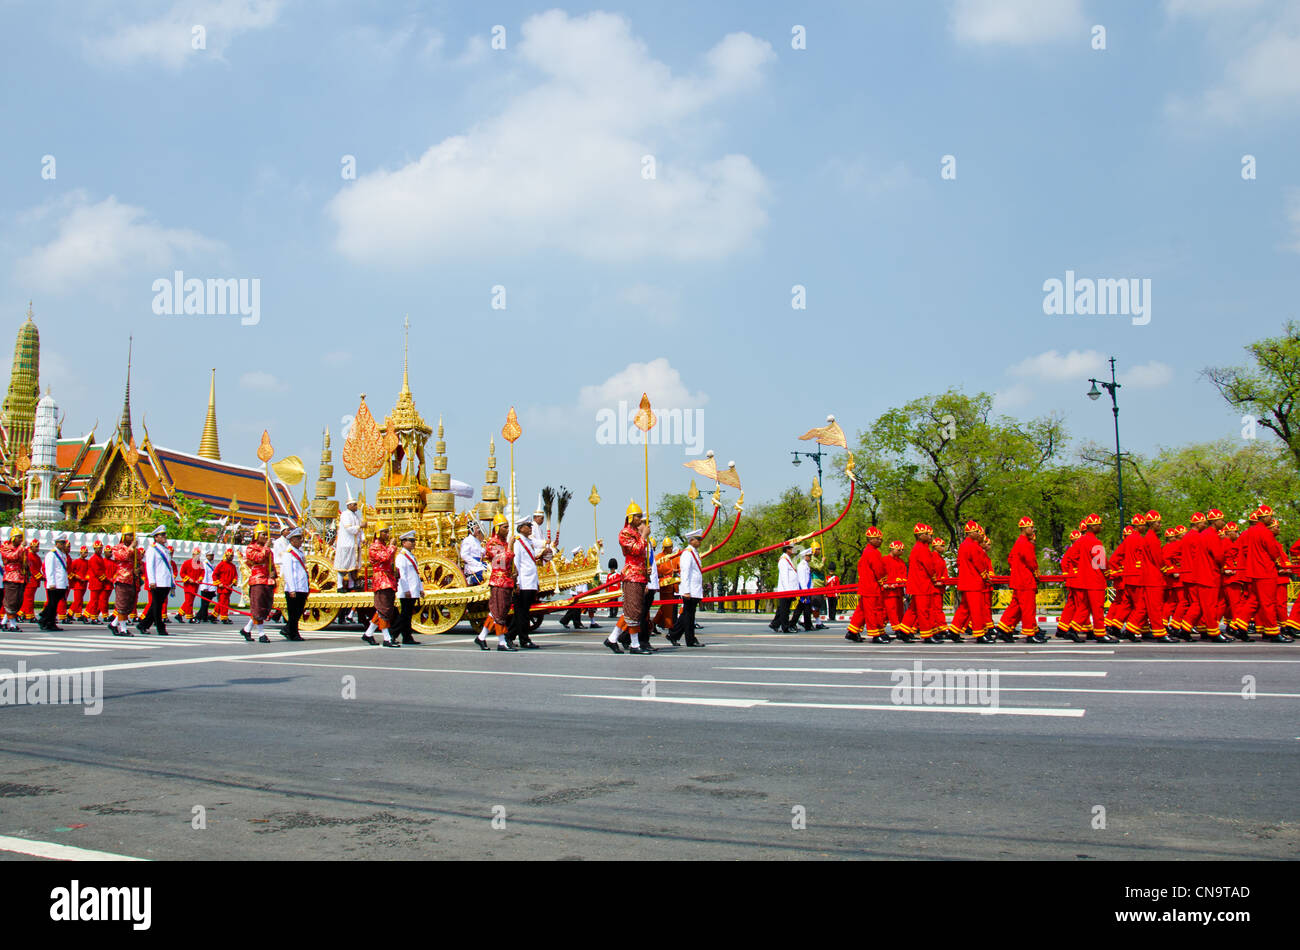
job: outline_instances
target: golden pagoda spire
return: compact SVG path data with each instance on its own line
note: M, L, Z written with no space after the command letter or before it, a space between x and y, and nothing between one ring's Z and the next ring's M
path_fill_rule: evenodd
M218 434L215 409L215 369L213 367L210 385L209 402L199 448L197 454L201 457L219 461L220 457Z
M321 457L314 498L310 506L310 514L322 522L331 522L339 515L339 503L334 498L336 487L333 477L333 471L330 434L327 426L324 431Z
M495 447L494 437L490 437L488 459L481 496L482 500L476 507L476 514L479 520L490 521L494 515L501 511L501 491L498 482L498 474L496 470Z
M39 374L39 333L33 319L32 304L30 300L25 321L21 327L15 343L10 381L0 414L6 433L7 439L4 450L8 468L11 474L15 472L18 459L30 450L37 404L40 397L38 380Z
M409 326L409 314L404 316L404 355L403 380L402 393L410 395L409 378Z
M130 377L133 343L133 336L129 337L127 374L125 389L123 410L118 429L121 438L124 443L129 443L132 438L131 416L130 409Z

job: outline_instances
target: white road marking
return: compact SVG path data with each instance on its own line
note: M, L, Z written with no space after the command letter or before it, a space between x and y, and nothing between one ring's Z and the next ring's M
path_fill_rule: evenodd
M16 650L0 649L0 655L9 656L24 656L22 657L56 655L56 651L44 651Z
M158 667L205 664L247 659L249 655L228 655L224 656L192 657L174 659L105 664L85 667L52 669L41 671L48 674L71 675L98 672L120 671ZM337 653L378 649L364 644L356 647L333 647L319 649L260 654L264 657L283 657L302 656L323 653ZM18 678L18 673L0 671L0 682Z
M100 851L86 849L50 842L33 841L16 837L0 836L0 850L50 859L78 861L143 861L147 859Z
M901 669L911 674L912 670L906 667L878 668L842 668L723 666L714 669L739 671L786 672L805 672L835 674L870 674L874 673L891 674ZM1078 677L1104 677L1108 675L1105 671L1076 671L1002 670L995 671L1001 676ZM930 670L936 672L945 672L943 667L931 666Z
M740 708L771 707L819 709L849 711L928 712L986 715L1002 715L1080 718L1087 710L1074 708L1061 709L1020 707L979 707L943 705L928 706L922 705L804 703L757 700L727 700L706 698L625 696L601 694L565 694L575 698L608 699L636 702L729 706Z

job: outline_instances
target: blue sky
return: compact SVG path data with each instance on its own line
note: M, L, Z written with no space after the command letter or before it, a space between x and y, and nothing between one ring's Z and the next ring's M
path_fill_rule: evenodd
M1112 440L1110 412L1082 395L1108 355L1119 358L1125 447L1136 450L1240 435L1240 421L1197 374L1207 364L1240 361L1241 347L1295 317L1300 259L1300 4L1270 0L973 0L775 5L667 3L552 8L528 5L167 0L156 3L1 2L5 147L0 158L0 332L16 333L31 298L42 335L42 375L67 413L64 435L110 426L119 412L127 335L135 334L134 406L159 444L193 452L201 433L209 367L216 367L223 457L250 465L263 427L281 454L301 454L314 480L321 427L337 431L363 391L381 419L400 387L402 316L411 315L412 389L428 421L444 416L452 474L480 486L488 439L515 404L524 432L516 452L524 498L546 483L601 491L607 524L643 486L640 447L597 444L596 413L647 390L655 406L702 410L704 447L736 462L751 500L811 477L788 466L796 436L834 412L851 435L894 404L951 387L997 392L1001 409L1018 417L1060 411L1075 440ZM180 270L192 277L260 280L260 323L244 327L237 316L155 315L153 282ZM1044 280L1080 277L1151 280L1151 318L1044 315ZM686 446L652 446L651 493L687 487ZM793 285L806 287L806 310L791 309ZM1242 180L1242 156L1255 156L1257 178ZM806 49L791 49L793 26L806 28ZM355 156L356 179L341 178L344 156ZM944 155L955 157L956 178L940 177ZM492 49L494 25L504 26L505 49ZM1092 49L1095 25L1105 27L1105 49ZM204 49L192 49L193 26L204 26Z

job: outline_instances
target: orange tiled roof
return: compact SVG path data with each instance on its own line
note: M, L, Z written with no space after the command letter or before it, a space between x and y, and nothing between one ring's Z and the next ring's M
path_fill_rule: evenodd
M224 513L233 497L237 498L241 509L238 516L241 520L252 521L266 515L266 497L265 480L261 469L245 467L163 448L155 445L153 450L162 470L161 475L169 480L174 490L209 504L217 515ZM298 510L290 492L285 486L272 482L270 499L272 516L297 521ZM140 471L150 491L152 504L165 504L165 498L159 478L147 456L142 453Z

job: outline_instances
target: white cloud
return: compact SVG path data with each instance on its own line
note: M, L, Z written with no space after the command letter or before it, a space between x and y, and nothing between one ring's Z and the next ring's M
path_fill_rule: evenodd
M1035 396L1035 390L1028 385L1017 383L1007 388L995 391L993 404L995 411L1006 412L1024 408L1032 404Z
M679 304L679 296L676 291L642 282L638 282L619 291L617 299L620 304L635 309L660 325L670 324L676 321Z
M1149 389L1163 387L1172 381L1174 376L1172 368L1167 364L1153 360L1147 363L1135 366L1119 374L1119 380L1122 386L1134 388Z
M603 408L616 408L620 400L627 401L632 408L638 404L643 393L649 396L653 408L701 408L709 399L703 392L691 392L676 369L672 367L666 358L661 357L645 363L632 363L599 384L581 387L578 398L579 411L591 413Z
M1078 351L1074 349L1063 355L1054 349L1025 359L1009 368L1006 374L1016 377L1033 380L1052 382L1068 380L1086 379L1102 370L1107 361L1105 355L1095 350Z
M1083 43L1086 26L1080 0L954 0L950 13L950 29L959 42L977 45L1027 45L1058 40L1073 34L1078 35Z
M239 382L239 387L244 390L259 392L282 392L288 390L288 385L276 376L264 371L251 371L241 374Z
M19 219L29 222L41 222L60 215L53 238L18 261L15 269L20 280L38 289L62 291L97 280L117 277L127 270L144 269L160 272L168 270L179 255L224 250L224 245L190 229L168 228L148 219L145 209L118 202L114 195L92 204L83 191L76 191L65 199L24 213Z
M172 69L179 69L187 64L212 59L219 60L231 41L241 33L269 27L276 21L282 5L281 0L178 0L167 12L154 19L120 28L108 35L85 40L85 45L92 58L120 65L127 65L143 61L154 62ZM203 27L204 49L193 49L195 27Z
M1300 107L1300 6L1277 0L1247 0L1241 3L1224 0L1166 0L1166 12L1170 19L1199 19L1221 63L1222 77L1199 95L1170 97L1166 112L1177 118L1199 118L1206 115L1218 121L1237 121L1249 113Z
M822 165L822 171L846 191L872 198L900 191L920 181L903 162L898 161L887 167L860 159L848 160L837 156L829 159Z
M452 253L548 248L596 259L673 258L721 258L749 245L766 222L767 182L747 156L734 154L696 162L675 143L697 140L710 108L723 99L755 89L774 54L769 44L744 33L727 35L705 55L701 72L683 77L652 57L624 18L601 12L573 18L555 9L526 20L512 56L542 73L540 84L509 99L500 113L430 147L419 159L401 167L367 174L338 193L326 209L337 226L336 249L353 261L414 265ZM644 155L656 156L656 179L642 178Z

